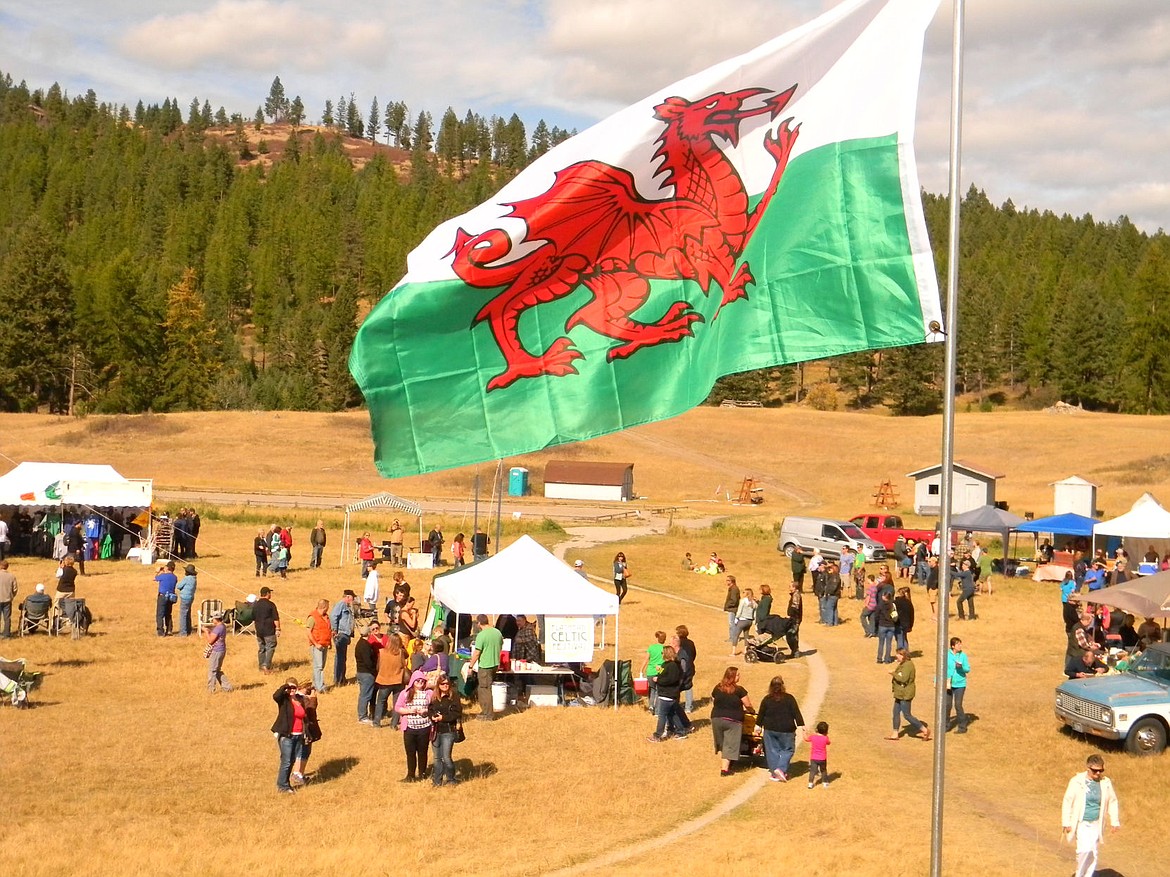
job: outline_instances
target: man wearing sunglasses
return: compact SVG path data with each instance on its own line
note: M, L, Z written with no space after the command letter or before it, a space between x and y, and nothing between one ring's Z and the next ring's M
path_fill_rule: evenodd
M1096 753L1088 757L1086 771L1077 774L1069 782L1062 804L1062 823L1065 840L1075 843L1077 862L1075 877L1091 877L1095 873L1098 857L1098 847L1102 840L1103 830L1106 820L1115 832L1120 826L1118 816L1118 801L1111 782L1105 775L1104 759Z

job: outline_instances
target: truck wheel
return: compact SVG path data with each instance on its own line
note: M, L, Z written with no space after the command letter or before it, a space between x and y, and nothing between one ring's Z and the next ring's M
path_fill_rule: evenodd
M783 553L788 557L792 557L794 550L794 543L786 543L783 547Z
M1140 755L1154 755L1162 753L1165 749L1167 744L1167 735L1166 728L1156 718L1144 718L1135 723L1131 728L1126 738L1126 748L1131 754Z

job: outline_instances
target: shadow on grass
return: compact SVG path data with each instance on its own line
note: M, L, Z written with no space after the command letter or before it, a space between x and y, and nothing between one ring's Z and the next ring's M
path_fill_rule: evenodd
M313 777L314 784L326 782L340 778L349 772L358 765L360 759L354 756L327 760L320 765Z
M474 763L471 759L459 759L455 761L456 769L456 777L462 781L466 781L489 778L499 772L497 766L491 762Z
M249 683L234 685L234 690L239 691L245 691L268 687L267 683L261 682L251 682Z
M92 659L79 659L74 658L70 659L57 659L48 663L46 666L72 668L78 668L88 666L96 662Z

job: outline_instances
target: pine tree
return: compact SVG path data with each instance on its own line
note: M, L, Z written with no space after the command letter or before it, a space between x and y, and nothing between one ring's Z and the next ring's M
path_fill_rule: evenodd
M303 124L305 116L305 107L299 94L293 100L290 106L288 114L288 122L294 129L298 128Z
M419 113L412 132L411 142L414 150L418 152L430 152L434 142L432 130L432 119L429 112L423 111Z
M0 337L0 408L11 411L35 411L40 405L48 405L50 411L63 412L67 404L67 358L73 344L72 292L60 243L44 221L34 216L26 222L0 265L0 313L5 314L5 325Z
M367 123L367 133L371 142L376 142L382 125L382 118L378 100L376 95L372 100Z
M547 152L552 147L551 134L547 125L542 118L533 131L531 148L529 152L529 161L534 160Z
M347 106L346 113L346 132L350 137L359 138L363 136L364 128L364 124L362 120L355 96L351 93Z
M1170 246L1165 236L1160 236L1152 242L1135 275L1132 294L1121 335L1124 361L1123 400L1124 410L1141 414L1170 414L1170 384L1166 378L1170 373L1170 259L1167 252ZM1113 343L1114 338L1106 334L1101 343Z
M263 115L267 115L275 123L281 121L286 114L288 106L288 101L286 97L284 88L279 76L276 76L270 88L270 92L263 106L261 117L261 123Z
M160 407L166 410L205 410L213 406L216 377L222 365L216 328L207 315L205 302L197 287L197 277L194 269L187 269L179 282L170 288L167 294L164 346L161 368L162 391L159 400Z
M334 123L334 119L333 104L331 100L327 99L322 113L321 124L326 127L331 127Z
M255 131L261 131L264 123L264 113L263 108L258 106L253 117L253 123Z

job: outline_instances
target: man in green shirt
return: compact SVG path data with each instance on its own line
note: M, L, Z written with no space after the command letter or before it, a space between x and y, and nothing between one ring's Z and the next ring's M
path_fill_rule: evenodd
M471 669L477 673L477 690L481 713L476 717L480 720L490 721L494 719L494 713L492 697L492 687L499 664L503 638L499 630L493 626L486 615L479 614L476 620L480 629L475 638L473 650L469 663Z

